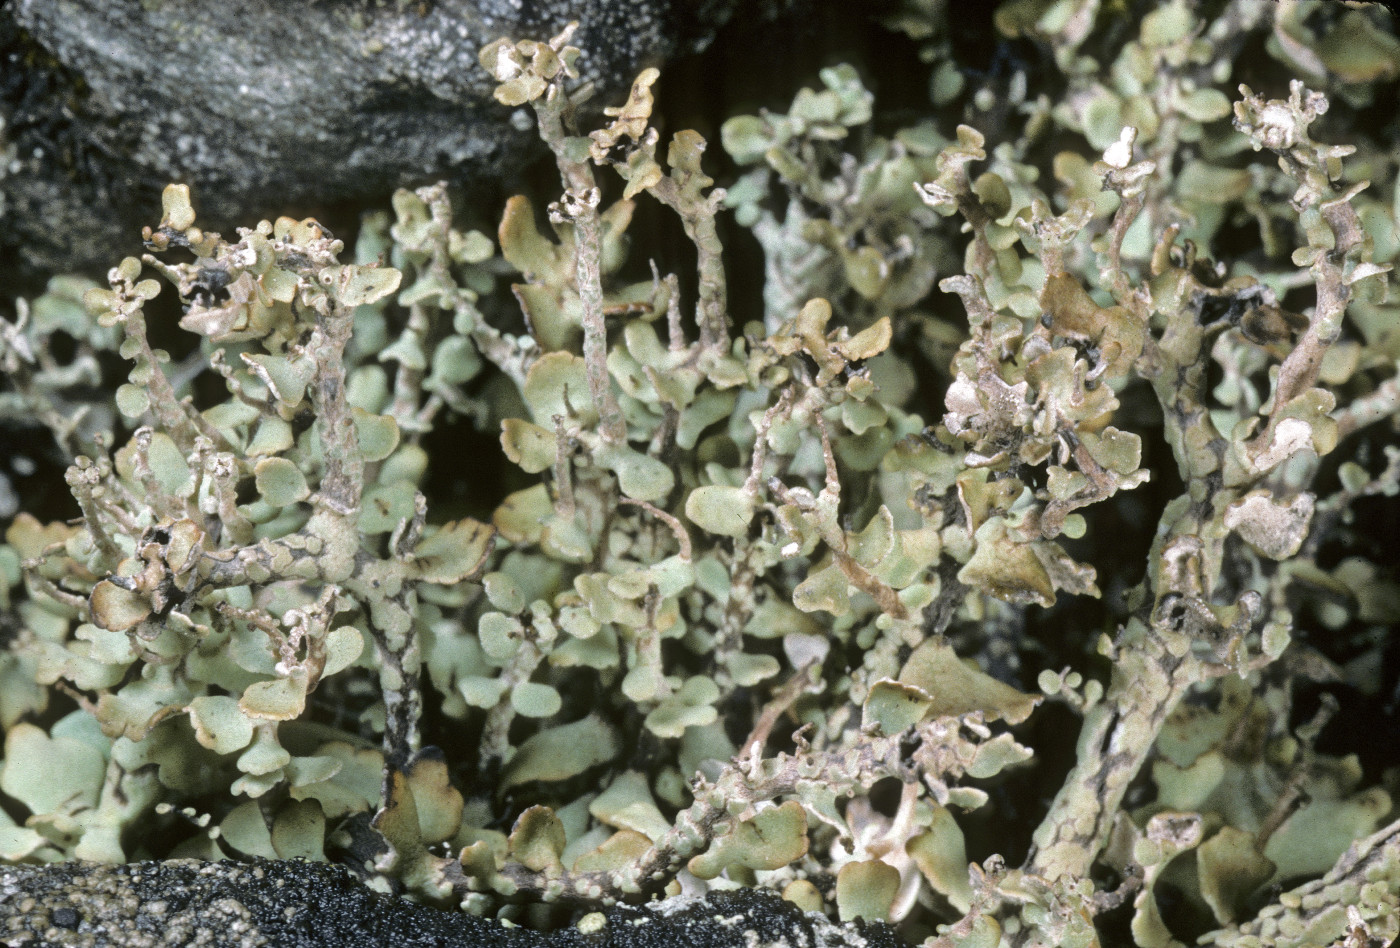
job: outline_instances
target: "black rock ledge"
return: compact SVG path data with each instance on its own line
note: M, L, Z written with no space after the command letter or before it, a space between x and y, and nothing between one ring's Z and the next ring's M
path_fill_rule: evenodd
M571 926L550 933L509 927L493 920L431 908L375 892L362 884L341 866L297 861L206 862L195 860L173 860L110 865L77 862L0 867L0 944L7 948L310 948L672 948L899 948L903 945L886 924L836 924L816 914L806 913L771 893L751 890L712 894L704 899L678 897L640 907L622 906L606 910L604 924Z

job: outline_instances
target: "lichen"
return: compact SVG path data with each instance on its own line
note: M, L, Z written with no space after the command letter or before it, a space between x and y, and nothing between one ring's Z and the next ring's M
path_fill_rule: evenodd
M1394 131L1348 127L1400 71L1379 12L1236 0L1214 11L1173 0L1139 17L1085 0L1009 0L993 17L1004 42L1045 54L975 88L965 82L944 2L907 0L885 19L920 45L930 71L927 115L884 115L857 68L830 67L786 109L729 118L719 136L738 173L726 189L705 138L683 129L663 144L652 68L591 132L575 124L585 97L571 35L494 42L480 52L502 106L532 108L562 189L504 203L496 236L459 228L445 184L404 191L365 218L351 250L313 219L265 221L228 239L199 228L191 189L171 184L144 255L115 265L104 289L60 277L0 327L4 419L30 417L52 430L78 517L15 516L0 550L1 859L21 864L227 856L338 861L375 886L439 906L541 926L563 904L596 932L601 907L742 887L766 889L834 920L886 920L930 948L1096 944L1361 945L1400 933L1399 769L1338 732L1347 701L1390 716L1400 587L1367 518L1400 492L1400 451L1389 445L1400 411L1400 314L1385 294L1400 238ZM518 474L478 520L451 497L426 496L430 469L472 466L435 435L463 422L491 431ZM628 241L643 202L654 202L691 247L694 273L665 273ZM762 249L765 281L754 321L736 326L732 272L729 213ZM198 344L178 359L153 343L156 313L173 311ZM91 396L116 354L131 365L108 399ZM1267 47L1273 70L1238 68L1228 51ZM1313 42L1329 23L1354 42ZM1077 716L1078 745L1054 739Z

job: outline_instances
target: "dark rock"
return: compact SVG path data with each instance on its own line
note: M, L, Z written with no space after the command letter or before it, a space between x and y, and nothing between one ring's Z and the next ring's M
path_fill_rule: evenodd
M199 945L208 948L355 948L377 944L402 948L717 948L745 948L757 944L783 948L900 948L901 944L886 925L838 925L802 911L771 893L748 890L713 894L704 900L677 898L645 906L609 909L603 927L586 936L573 926L547 933L504 926L492 920L426 907L369 890L343 868L323 863L256 861L248 863L172 860L109 866L86 863L0 867L0 944L6 948L103 946L131 948L160 945Z
M0 241L18 245L25 261L41 271L102 267L138 248L140 226L159 218L159 190L171 180L191 184L203 224L218 231L265 216L313 210L340 202L382 201L396 187L447 179L469 183L518 164L535 139L532 122L491 99L492 81L476 61L479 47L499 37L547 38L576 18L582 25L573 42L585 51L579 67L602 91L596 102L621 93L641 67L705 43L734 7L734 0L360 0L288 4L273 0L13 0L0 8L0 114L15 157L0 175L7 234Z

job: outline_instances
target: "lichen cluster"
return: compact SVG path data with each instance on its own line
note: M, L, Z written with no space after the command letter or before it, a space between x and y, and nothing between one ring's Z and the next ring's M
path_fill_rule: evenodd
M717 189L701 135L656 129L652 69L587 133L569 29L549 40L499 40L480 52L503 106L532 108L563 185L543 213L524 195L506 203L496 237L457 228L444 185L397 193L347 247L314 220L278 219L226 238L200 229L185 186L166 189L163 219L100 288L66 276L0 326L4 418L38 420L68 456L74 520L15 516L0 548L0 859L25 862L243 856L342 861L379 888L521 922L652 895L757 886L836 919L884 919L932 948L1207 941L1222 946L1368 945L1400 932L1400 767L1375 772L1325 739L1340 696L1392 690L1400 588L1354 511L1400 492L1400 309L1385 296L1400 237L1396 130L1327 127L1329 109L1364 113L1400 71L1381 11L1242 0L1206 9L1173 0L1139 18L1091 0L1010 0L994 18L1004 39L1043 54L974 88L955 59L945 3L906 0L888 22L918 42L931 71L928 116L876 133L877 104L854 67L829 68L786 109L730 118L720 137L739 174ZM434 429L453 417L491 428L523 480L480 522L422 493L430 465L471 471L473 459L428 451ZM762 319L734 326L722 239L729 213L764 252ZM694 248L694 274L663 273L627 235L640 201L660 202ZM1030 735L1051 710L1080 718L1073 760L1051 760ZM176 360L147 331L162 304L200 344ZM1243 86L1233 53L1266 48L1279 89ZM1013 789L1045 772L1065 774L1027 818ZM114 399L93 395L114 352L130 364ZM1136 529L1146 559L1125 563L1114 523ZM1099 612L1073 613L1064 604L1109 593ZM1004 834L980 853L967 828Z

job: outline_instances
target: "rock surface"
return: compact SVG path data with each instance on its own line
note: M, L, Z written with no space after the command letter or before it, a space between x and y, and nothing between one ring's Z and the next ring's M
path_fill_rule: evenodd
M157 946L215 948L536 948L746 948L755 944L783 948L899 948L900 943L886 925L836 925L816 915L806 914L774 895L749 890L714 894L703 900L676 898L644 907L620 907L609 910L602 926L571 926L552 933L505 927L492 920L430 908L370 891L343 868L322 863L256 861L249 863L172 860L110 866L80 863L0 867L0 944L7 948L150 948Z
M0 165L0 206L9 232L0 242L18 246L25 261L42 270L104 267L138 246L140 226L158 218L160 189L172 180L192 185L203 225L216 229L339 202L383 199L396 187L446 179L470 183L517 163L535 140L532 119L492 100L493 82L476 61L480 46L501 36L546 39L577 18L583 78L597 82L601 99L625 89L640 68L704 43L734 8L734 0L346 0L288 5L277 0L105 0L14 0L0 7L0 158L7 138L13 152Z

